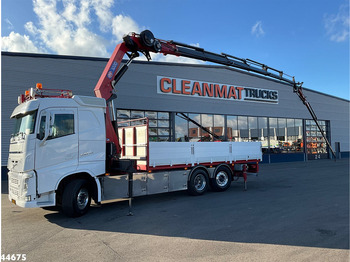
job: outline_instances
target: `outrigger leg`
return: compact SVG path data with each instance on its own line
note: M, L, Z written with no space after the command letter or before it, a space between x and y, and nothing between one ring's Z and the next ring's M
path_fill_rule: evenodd
M243 170L242 174L244 179L244 191L247 191L247 165L243 165Z
M129 212L127 216L133 216L132 207L133 188L133 174L134 173L130 172L128 174L128 195L129 199L128 197L129 207Z

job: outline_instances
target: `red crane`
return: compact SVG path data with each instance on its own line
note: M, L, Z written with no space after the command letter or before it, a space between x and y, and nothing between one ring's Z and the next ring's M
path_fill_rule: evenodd
M124 36L123 42L117 45L106 66L94 90L96 96L102 98L106 99L108 107L106 117L106 130L107 142L114 144L116 147L116 154L119 155L121 151L116 130L113 126L110 115L108 113L109 109L114 110L110 103L116 96L115 86L120 79L125 73L133 59L139 56L139 52L145 55L148 60L151 60L150 52L159 53L166 55L173 55L207 61L223 65L244 70L279 80L293 87L293 91L297 94L310 113L332 153L335 159L335 154L324 132L317 121L317 117L310 104L306 99L303 93L302 82L296 82L294 77L289 76L282 71L272 68L264 64L248 59L244 59L223 53L219 54L206 51L202 48L188 45L170 40L168 41L155 38L151 31L145 30L139 34L133 33ZM129 60L119 69L125 54L129 57Z

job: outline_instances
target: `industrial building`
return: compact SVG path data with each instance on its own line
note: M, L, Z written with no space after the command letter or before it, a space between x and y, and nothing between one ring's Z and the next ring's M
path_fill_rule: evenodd
M152 141L229 141L258 141L262 143L263 155L263 163L270 163L288 161L308 161L327 158L331 158L330 151L306 108L290 86L281 82L251 73L222 66L139 61L134 61L117 86L117 98L114 102L117 120L135 119L145 117L149 118L149 134ZM10 117L13 110L17 105L17 97L38 82L48 89L70 89L74 94L94 96L93 90L108 60L104 58L98 58L52 55L2 52L2 90L2 157L1 162L3 169L7 163L9 143L14 124ZM349 138L349 100L343 99L304 88L304 93L311 104L323 129L336 152L337 158L348 158L350 149ZM214 136L204 131L187 118L194 120L216 135Z

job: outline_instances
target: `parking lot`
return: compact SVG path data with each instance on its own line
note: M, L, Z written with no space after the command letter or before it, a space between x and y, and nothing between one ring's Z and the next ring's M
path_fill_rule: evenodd
M138 198L134 199L134 216L126 216L128 209L127 201L114 202L92 207L88 214L79 218L68 218L58 212L41 209L24 209L16 206L9 202L7 192L7 181L2 181L2 223L1 254L26 254L26 261L215 261L349 261L349 159L336 161L326 160L293 163L267 164L261 165L259 176L248 176L248 191L243 192L243 181L233 182L229 190L221 193L209 192L199 197L191 197L185 191Z

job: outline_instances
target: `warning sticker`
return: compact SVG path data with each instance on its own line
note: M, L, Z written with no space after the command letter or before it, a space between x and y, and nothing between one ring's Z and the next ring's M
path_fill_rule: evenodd
M116 69L118 65L119 64L115 61L114 61L111 66L107 74L107 76L110 80L112 78Z

